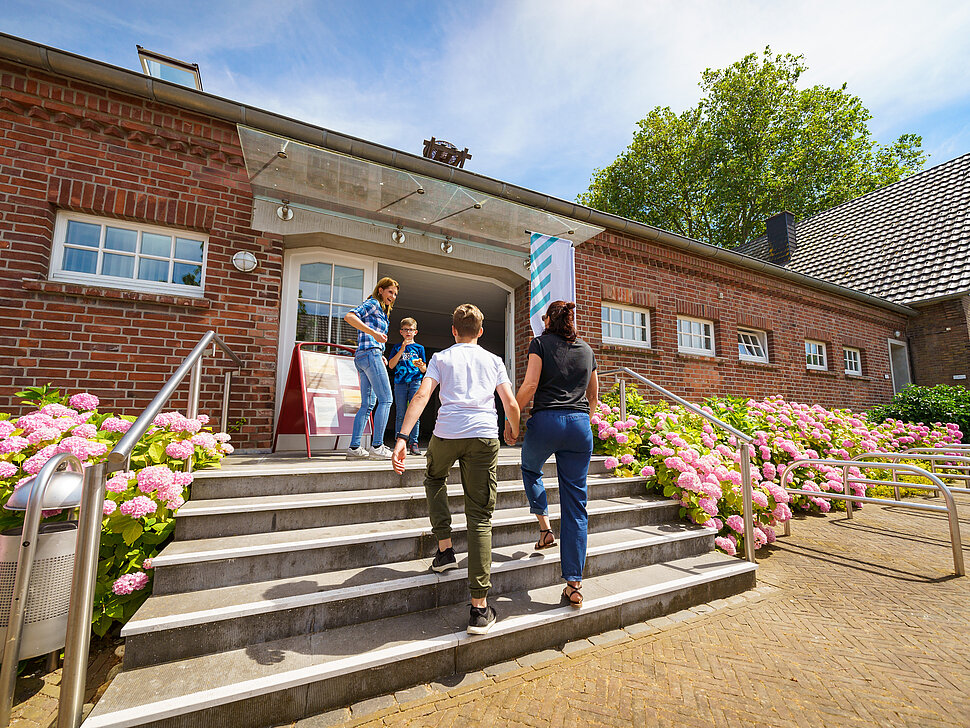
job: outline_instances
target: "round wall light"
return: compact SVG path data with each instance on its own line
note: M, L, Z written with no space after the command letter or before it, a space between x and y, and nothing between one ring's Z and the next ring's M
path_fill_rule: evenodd
M453 251L453 245L449 238L441 242L440 247L443 253L447 254L451 254Z
M392 241L400 245L405 244L406 240L406 236L402 228L400 226L392 232L391 237Z
M251 272L257 268L258 262L254 254L248 251L239 251L234 254L231 261L235 268L240 271L246 273Z

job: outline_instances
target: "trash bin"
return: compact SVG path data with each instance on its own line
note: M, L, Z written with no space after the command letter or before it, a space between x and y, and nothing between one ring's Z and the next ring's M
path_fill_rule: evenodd
M26 659L59 650L65 646L74 558L77 538L77 521L42 523L39 532L27 599L25 617L19 652L19 659ZM5 631L9 622L10 603L13 593L22 533L22 526L0 532L0 630Z

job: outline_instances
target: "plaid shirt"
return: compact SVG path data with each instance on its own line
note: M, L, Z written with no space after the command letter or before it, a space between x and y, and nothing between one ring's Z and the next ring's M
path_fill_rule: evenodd
M374 298L369 298L351 311L367 326L382 334L387 334L389 327L388 318L379 302ZM379 342L369 334L358 330L357 352L373 348L383 352L384 344Z

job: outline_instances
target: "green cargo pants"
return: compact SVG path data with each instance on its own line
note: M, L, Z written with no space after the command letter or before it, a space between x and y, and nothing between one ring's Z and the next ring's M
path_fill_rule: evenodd
M459 464L464 497L464 504L467 526L469 588L472 598L485 598L490 588L491 547L491 519L496 499L499 440L495 438L442 439L432 436L427 452L427 468L424 482L433 534L439 540L451 538L451 519L446 486L447 475L456 460Z

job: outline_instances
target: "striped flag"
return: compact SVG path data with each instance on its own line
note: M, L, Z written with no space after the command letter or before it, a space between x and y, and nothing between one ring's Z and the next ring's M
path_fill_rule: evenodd
M531 233L531 254L530 321L534 335L539 336L544 328L541 318L550 303L557 300L575 302L575 252L570 241L537 233Z

